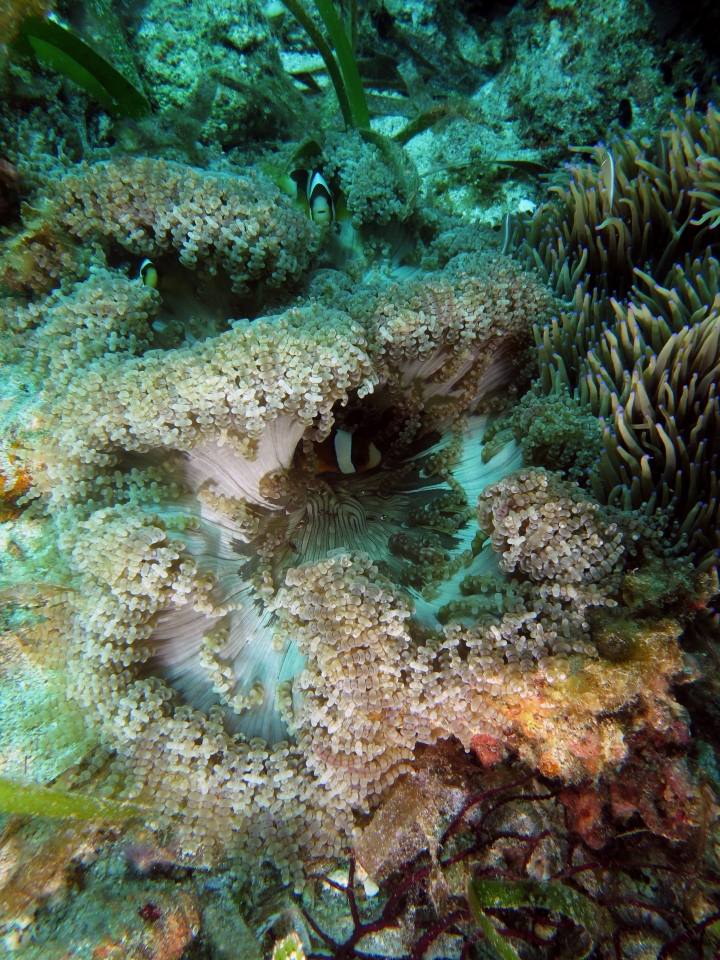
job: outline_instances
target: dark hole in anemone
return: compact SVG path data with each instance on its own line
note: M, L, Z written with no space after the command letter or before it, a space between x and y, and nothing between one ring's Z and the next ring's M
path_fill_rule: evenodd
M441 440L442 434L439 429L420 430L408 439L398 440L408 425L408 417L395 407L387 389L381 389L367 398L359 398L356 391L351 391L346 404L336 403L333 408L334 424L329 438L314 444L322 463L318 472L340 474L344 472L326 461L332 454L334 440L339 430L352 436L352 454L357 446L361 452L368 443L373 443L382 458L377 467L369 469L388 469L419 456ZM295 466L301 468L305 462L303 451L304 441L300 441L297 446L294 460ZM365 472L362 467L356 472Z
M0 159L0 226L5 226L20 220L20 177L15 167L6 160Z
M461 591L460 584L474 560L486 561L471 549L477 530L474 506L481 488L508 472L502 458L489 467L481 460L481 439L488 420L463 411L462 366L441 381L427 380L427 365L407 366L400 382L385 383L364 397L350 390L346 404L335 403L333 431L344 430L352 441L374 442L382 458L363 472L318 471L314 455L324 440L291 418L279 418L266 428L256 460L246 460L230 446L207 443L173 456L173 479L182 490L172 510L190 512L195 525L169 529L168 541L181 539L200 576L213 577L208 602L227 611L208 614L193 602L163 607L155 617L141 679L156 678L172 692L168 708L188 718L197 709L227 732L276 744L290 735L276 700L304 668L304 659L269 601L285 585L288 569L317 563L336 550L362 554L415 606L411 634L432 639L441 636L443 624L438 611ZM262 499L249 501L245 493L254 484ZM303 695L295 690L292 703L300 703Z
M633 117L632 104L628 98L622 98L619 104L617 118L619 125L624 128L628 128L632 126Z

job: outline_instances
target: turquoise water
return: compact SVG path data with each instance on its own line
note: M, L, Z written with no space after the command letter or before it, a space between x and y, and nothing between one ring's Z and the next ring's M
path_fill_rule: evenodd
M716 109L719 21L713 5L580 0L516 3L239 2L6 0L0 10L0 903L0 956L197 960L261 958L655 958L713 958L720 948L720 866L718 862L718 459L720 455L720 112Z

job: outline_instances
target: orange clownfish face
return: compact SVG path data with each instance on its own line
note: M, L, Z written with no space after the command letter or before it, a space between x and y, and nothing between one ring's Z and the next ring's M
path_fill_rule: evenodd
M381 461L381 454L373 442L366 437L353 434L337 428L322 442L315 445L315 452L318 462L317 473L329 472L346 475L363 472L378 466Z

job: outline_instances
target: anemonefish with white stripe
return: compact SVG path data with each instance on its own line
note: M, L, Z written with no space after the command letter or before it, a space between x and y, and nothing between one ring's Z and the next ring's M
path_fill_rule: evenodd
M139 270L139 277L145 285L155 288L157 288L159 279L158 273L156 268L150 259L146 258L142 261Z
M317 473L329 472L346 475L363 472L377 467L380 463L382 458L380 452L373 442L363 435L357 433L353 434L341 429L334 429L328 438L314 446L314 450L318 462Z
M332 223L335 218L335 206L330 188L320 172L301 169L297 169L290 174L290 179L294 182L296 190L295 198L306 211L307 215L316 223Z

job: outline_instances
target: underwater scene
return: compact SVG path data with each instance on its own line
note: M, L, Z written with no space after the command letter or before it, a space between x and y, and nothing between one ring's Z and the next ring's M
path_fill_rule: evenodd
M717 960L720 956L720 79L720 5L714 0L133 0L0 0L0 960Z

